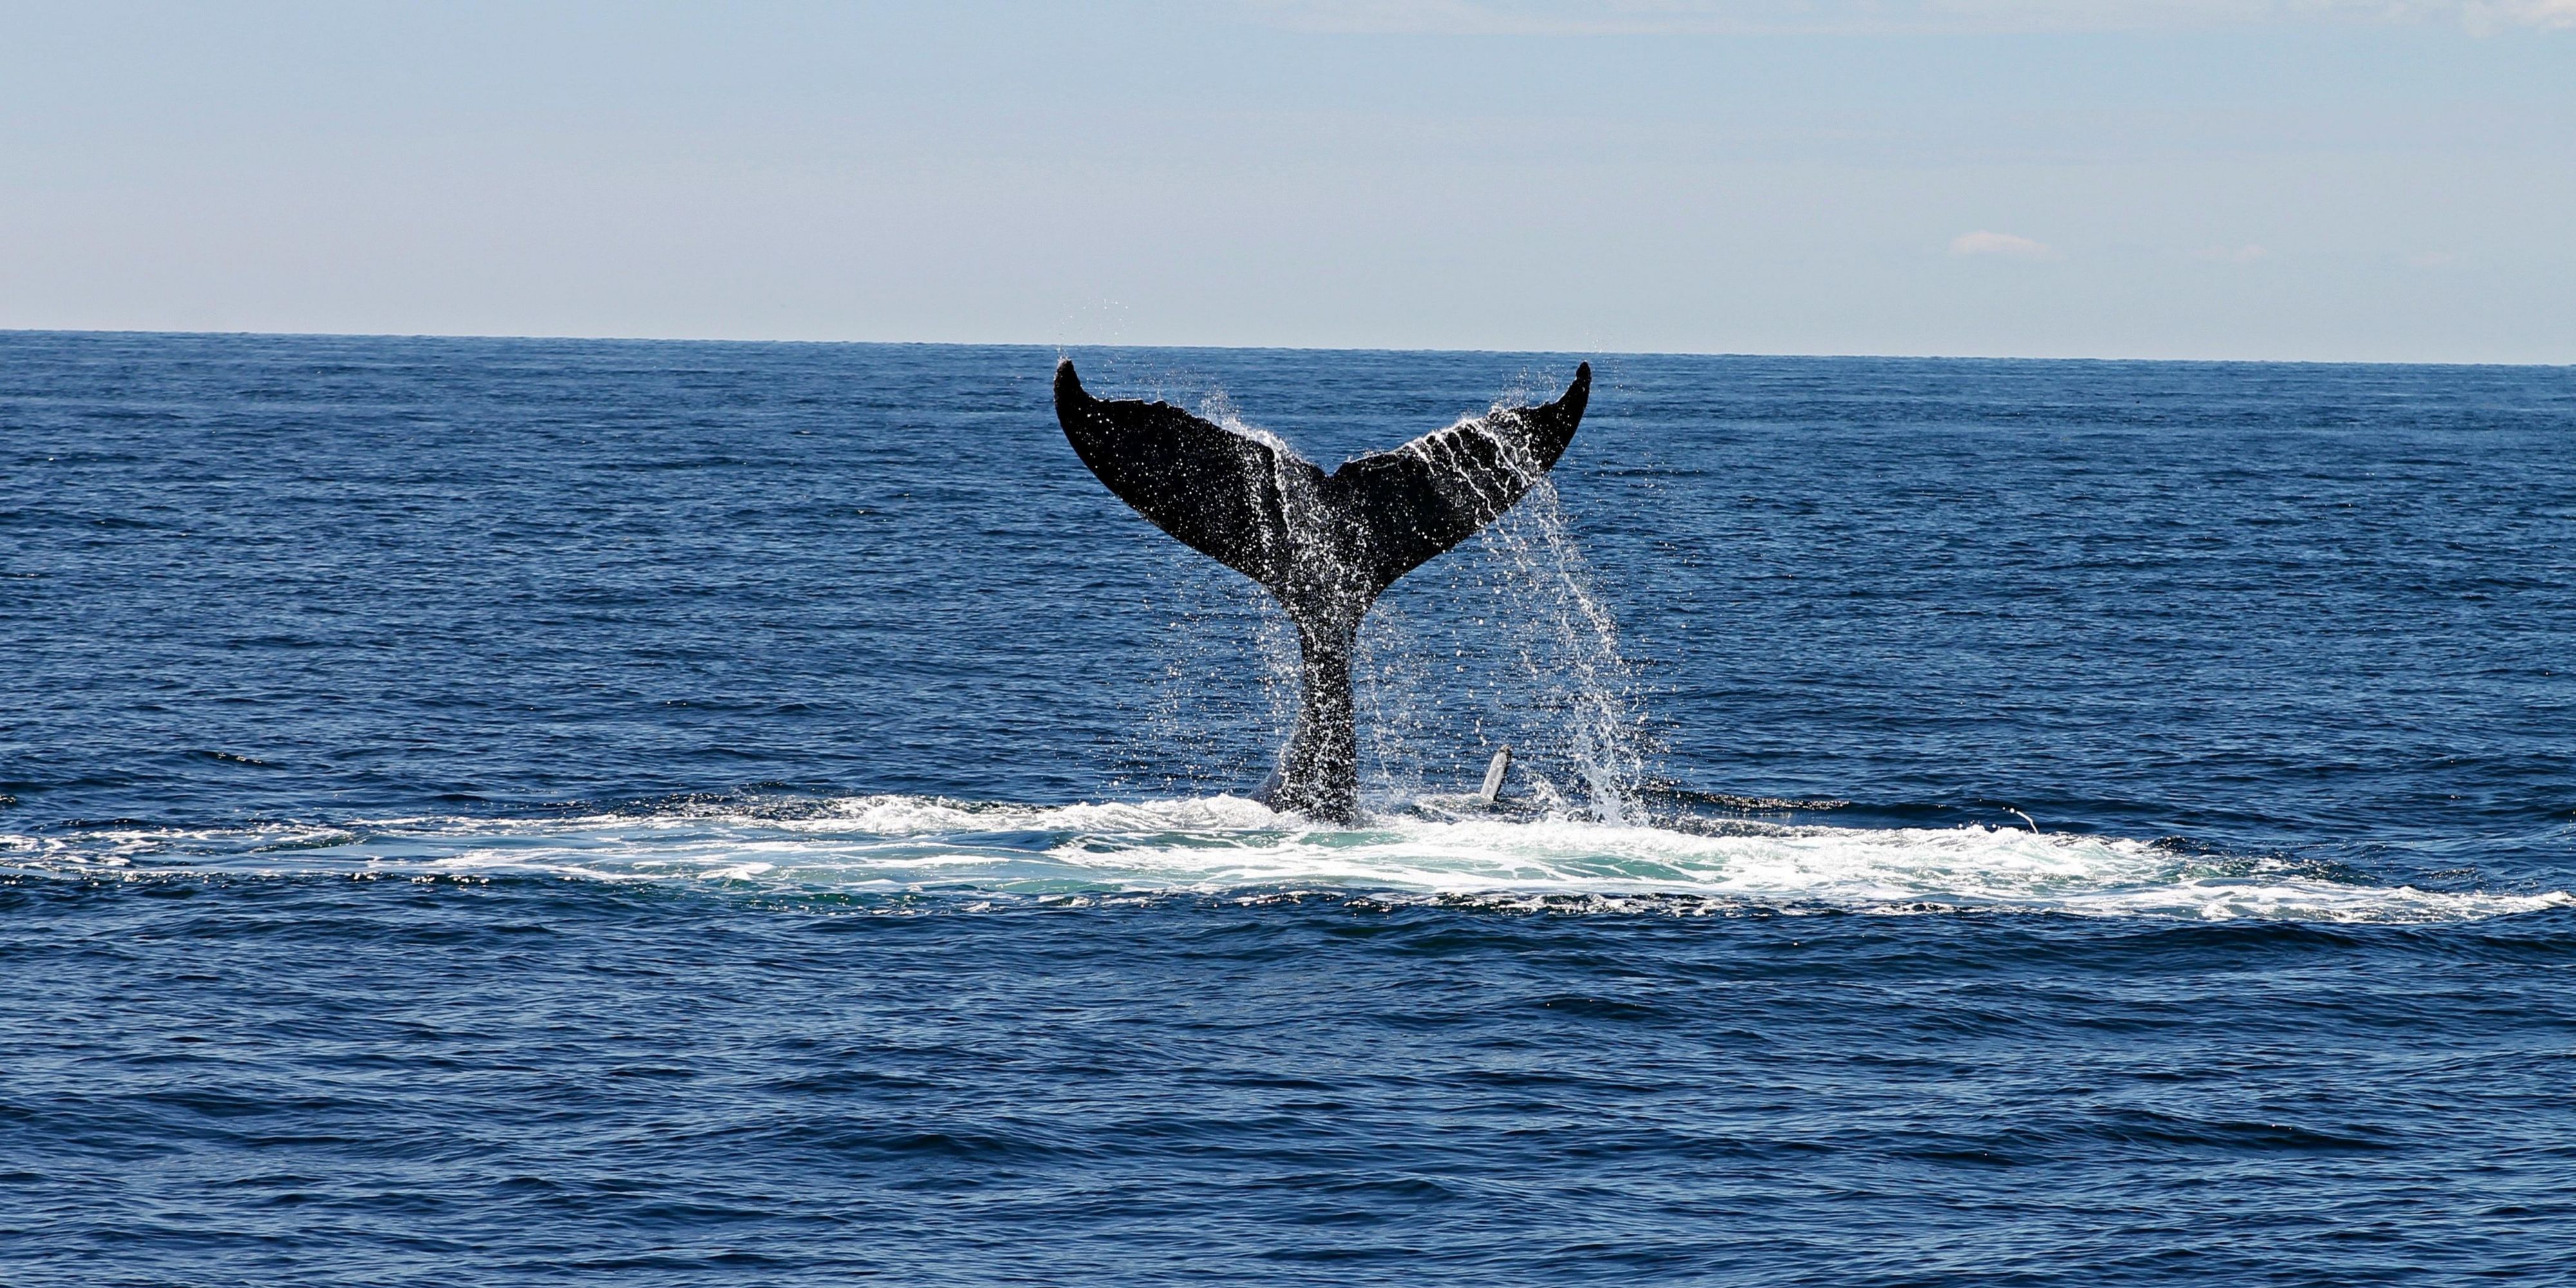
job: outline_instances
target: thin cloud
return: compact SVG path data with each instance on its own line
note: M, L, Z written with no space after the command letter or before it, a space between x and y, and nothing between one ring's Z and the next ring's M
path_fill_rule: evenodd
M2470 0L2465 6L2464 20L2470 29L2483 34L2511 27L2576 28L2576 0Z
M1949 246L1949 254L1960 257L1996 257L2035 261L2061 258L2058 252L2047 244L2022 236L1991 231L1980 230L1963 234L1952 240Z
M2518 28L2576 28L2576 0L1238 0L1257 21L1303 30L1384 33L1542 35L1822 33L1863 35L1917 33L2176 30L2324 22L2455 25L2483 35Z
M2251 264L2270 257L2270 252L2264 246L2248 244L2240 246L2212 246L2189 252L2191 258L2211 262L2238 264Z

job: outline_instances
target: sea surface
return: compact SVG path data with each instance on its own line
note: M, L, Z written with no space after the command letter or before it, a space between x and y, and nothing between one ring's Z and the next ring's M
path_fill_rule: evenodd
M1070 350L1095 393L1160 398L1278 434L1327 466L1501 405L1550 398L1586 356L1597 385L1552 488L1388 593L1362 641L1364 822L1322 827L1251 803L1294 704L1294 645L1258 591L1130 514L1081 467L1049 411L1052 348L0 333L0 1283L123 1284L2027 1284L2567 1282L2576 1247L2576 369L1143 349ZM1504 746L1516 760L1495 808L1466 796Z

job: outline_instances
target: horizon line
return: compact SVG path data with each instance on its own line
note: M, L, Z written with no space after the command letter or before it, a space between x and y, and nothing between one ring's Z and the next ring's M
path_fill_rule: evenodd
M1760 358L1842 360L2227 365L2512 368L2550 369L2576 367L2576 361L2216 357L2163 357L1965 353L1895 353L1727 350L1346 345L1000 341L838 339L649 335L586 335L503 332L285 331L0 326L0 335L166 337L265 339L421 340L646 344L1003 348L1051 350L1061 355L1080 349L1132 349L1267 352L1472 354L1676 358Z

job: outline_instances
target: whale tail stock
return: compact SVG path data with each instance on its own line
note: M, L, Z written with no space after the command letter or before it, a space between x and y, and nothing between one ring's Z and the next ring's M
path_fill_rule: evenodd
M1300 633L1304 693L1295 731L1261 797L1271 807L1344 822L1356 816L1357 768L1350 657L1359 622L1378 595L1396 580L1500 516L1541 480L1570 443L1587 403L1591 369L1582 363L1562 396L1546 405L1496 410L1382 452L1350 460L1328 475L1275 439L1224 428L1165 403L1094 398L1083 389L1069 359L1056 368L1053 397L1061 426L1078 455L1111 492L1179 541L1252 579L1277 598Z

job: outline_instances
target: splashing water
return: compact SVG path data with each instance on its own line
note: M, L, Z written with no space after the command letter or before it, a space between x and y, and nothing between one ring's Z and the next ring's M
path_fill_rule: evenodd
M190 876L536 877L677 883L750 893L873 899L1019 902L1177 896L1263 899L1305 891L1404 902L1462 902L1502 910L1715 913L1841 910L1896 915L1977 911L2171 919L2418 923L2469 920L2576 905L2568 892L2443 891L2369 881L2312 861L2192 853L2134 840L1983 827L1874 829L1709 820L1683 827L1621 825L1572 819L1387 817L1350 829L1319 827L1234 796L1048 806L896 796L682 802L619 812L536 819L438 817L212 828L108 827L47 836L0 835L0 872L81 879Z
M1366 736L1376 767L1371 793L1384 804L1456 791L1471 783L1496 747L1512 746L1520 788L1551 812L1619 825L1645 821L1635 795L1646 774L1648 749L1634 670L1620 653L1616 622L1596 588L1553 483L1543 480L1459 556L1438 561L1399 585L1364 624L1360 642Z
M1161 795L1246 789L1261 778L1296 714L1299 692L1298 650L1294 628L1268 595L1237 574L1175 545L1152 592L1140 598L1136 608L1156 621L1149 672L1133 725L1120 738L1115 790Z
M1616 622L1596 588L1552 483L1542 482L1511 515L1479 535L1483 560L1460 569L1484 592L1483 599L1508 609L1492 617L1511 664L1495 696L1506 700L1516 690L1523 694L1532 728L1524 744L1565 767L1580 786L1583 809L1596 820L1617 825L1643 822L1634 794L1647 772L1644 714L1633 667L1621 656Z
M1363 620L1353 664L1366 804L1382 812L1471 788L1497 747L1515 749L1512 790L1556 815L1620 824L1644 821L1635 793L1646 776L1647 748L1633 670L1620 654L1616 622L1598 592L1553 482L1544 478L1511 509L1461 547L1397 582ZM1155 597L1165 622L1153 693L1125 761L1126 783L1208 789L1259 778L1296 717L1301 661L1295 631L1272 598L1238 575L1196 557L1175 555L1166 594ZM1231 430L1286 447L1276 435L1246 422L1221 390L1198 399L1200 415ZM1531 391L1514 389L1492 405L1498 411L1530 400ZM1262 747L1249 757L1211 751L1248 740Z

